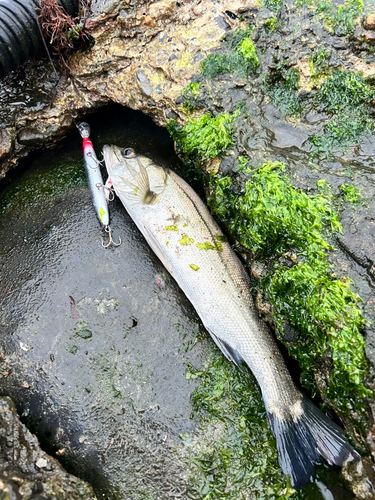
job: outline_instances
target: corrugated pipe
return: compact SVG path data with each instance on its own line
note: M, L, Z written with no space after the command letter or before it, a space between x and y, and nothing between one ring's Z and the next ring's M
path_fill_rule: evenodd
M32 57L36 57L43 47L43 43L37 20L37 10L39 7L39 0L0 0L0 78L6 76L10 71L15 69ZM68 14L74 17L78 12L78 0L59 0L59 5L65 8Z

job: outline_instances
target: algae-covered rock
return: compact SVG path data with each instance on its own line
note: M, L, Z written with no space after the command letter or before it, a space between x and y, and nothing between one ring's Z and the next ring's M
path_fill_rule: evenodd
M53 88L58 79L49 66L28 64L1 84L2 114L1 174L18 162L18 157L60 138L73 126L75 119L110 100L150 114L158 125L168 124L192 182L205 178L206 193L213 212L254 273L253 291L261 312L302 367L302 383L311 393L321 394L326 412L335 411L342 418L351 437L365 455L375 448L372 432L375 353L374 328L375 315L374 280L374 140L375 62L369 25L362 20L371 18L371 7L360 0L333 2L267 0L253 5L219 2L94 2L86 26L95 44L69 59L72 79L61 82L51 107ZM101 355L88 358L91 346L101 344L98 332L86 318L80 318L88 327L64 330L60 353L71 356L69 366L85 366L85 359L90 359L92 371L101 380L100 391L117 400L125 390L116 364L125 362L125 353L116 351L116 342ZM17 186L25 195L17 201L21 209L45 196L51 188L55 196L65 196L64 186L84 185L73 164L56 178L48 170L40 177L36 194L27 181ZM28 265L40 247L33 241L26 246L34 214L26 225L10 239L17 251L9 250L6 237L4 254L14 257L21 253L19 273L32 292L41 290ZM222 449L206 450L210 463L199 478L200 491L189 489L198 497L213 493L218 483L211 479L216 457L227 471L232 466L224 441ZM77 308L95 308L101 321L118 313L105 305L116 298L101 290L105 296L81 292ZM58 432L54 437L62 457L73 455L71 444L89 445L85 434L65 441ZM53 221L41 237L47 250L60 239ZM186 484L172 466L167 487L183 493ZM123 337L131 340L138 321L128 314ZM110 473L122 478L118 465L121 461L120 445ZM133 426L128 436L116 435L117 442L129 444L136 433ZM136 422L144 428L155 425L141 419L144 407L138 408ZM43 354L50 366L59 359L53 351ZM66 201L60 206L71 220L76 221ZM222 486L229 495L231 480L221 475ZM136 136L129 134L125 146L138 146ZM98 444L99 456L107 457L103 441ZM33 384L23 378L31 387L21 386L35 396ZM2 382L14 392L8 374ZM112 132L111 142L122 142L122 138ZM12 316L12 307L4 312L7 322ZM96 436L100 429L93 424L89 431ZM161 453L166 468L169 451ZM139 469L133 464L132 472L139 479ZM115 495L115 480L107 490ZM61 259L67 268L75 261ZM207 464L198 459L201 473ZM68 398L85 399L72 392ZM279 490L288 495L294 494L284 487ZM137 382L133 391L143 393ZM121 427L116 415L113 426ZM79 194L74 199L81 208ZM84 389L91 395L91 384ZM85 412L85 423L92 420ZM36 326L30 335L37 336ZM4 203L12 207L8 197Z

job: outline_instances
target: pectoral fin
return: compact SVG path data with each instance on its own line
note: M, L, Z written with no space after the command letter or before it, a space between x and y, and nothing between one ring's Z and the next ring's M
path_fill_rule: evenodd
M127 185L132 184L131 187L134 191L133 192L135 197L145 204L152 205L158 201L159 195L150 189L149 177L146 169L143 165L141 161L137 159L139 167L139 173L130 165L128 165L129 174L130 173L134 180L134 184L130 183Z
M246 364L239 352L224 341L216 336L212 331L208 329L209 332L214 341L219 348L228 360L235 363L238 368L242 371L245 364Z

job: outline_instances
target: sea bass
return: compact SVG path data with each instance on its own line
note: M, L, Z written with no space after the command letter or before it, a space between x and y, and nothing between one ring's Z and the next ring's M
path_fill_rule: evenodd
M341 429L309 401L297 388L292 380L273 336L267 326L259 317L250 294L249 279L247 273L206 206L192 188L175 173L156 165L148 158L135 153L133 149L105 145L103 151L105 164L115 192L155 253L192 303L208 332L227 358L239 366L246 363L254 374L260 386L270 425L276 439L280 465L284 473L289 476L294 487L299 488L308 482L316 464L321 462L323 457L329 464L342 465L345 457L359 458L358 454L346 441Z

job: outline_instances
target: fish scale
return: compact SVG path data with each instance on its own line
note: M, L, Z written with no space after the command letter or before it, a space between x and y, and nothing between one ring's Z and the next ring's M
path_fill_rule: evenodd
M290 375L273 336L266 324L260 319L251 295L248 275L216 222L203 202L191 187L174 172L165 170L143 156L137 155L130 149L122 150L115 146L104 146L103 153L107 169L117 195L153 250L192 303L204 325L226 357L240 365L242 360L250 367L260 386L271 428L276 438L280 465L295 487L303 486L309 480L315 465L323 458L330 464L341 465L346 457L359 458L358 454L346 441L340 428L314 406L296 387Z

